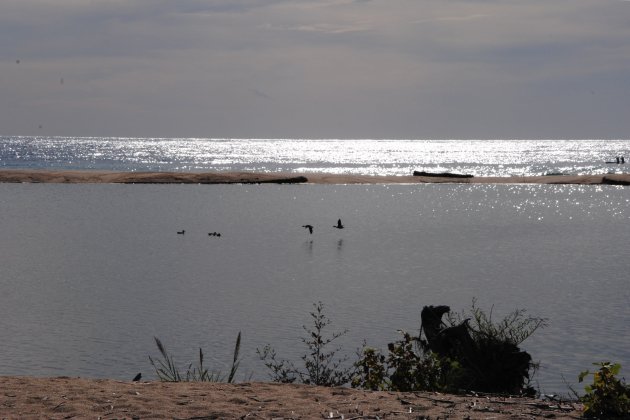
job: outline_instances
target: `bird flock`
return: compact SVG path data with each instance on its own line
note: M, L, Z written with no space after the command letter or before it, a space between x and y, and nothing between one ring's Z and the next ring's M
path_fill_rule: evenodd
M344 229L344 225L342 224L341 219L338 219L337 224L332 226L334 227L332 228L340 229ZM309 234L313 234L314 227L310 224L305 224L307 225L302 225L302 227L308 229L309 233ZM221 233L217 232L210 232L207 236L222 237ZM185 235L186 231L182 230L177 232L178 235Z
M221 237L221 233L217 232L211 232L207 235L210 236ZM177 234L180 235L185 235L186 231L184 230L180 230L182 231L177 231Z
M335 228L340 229L344 229L344 225L342 224L341 219L338 219L337 224L332 226ZM313 234L314 227L312 226L314 225L306 224L308 225L303 225L301 226L309 230L309 234Z

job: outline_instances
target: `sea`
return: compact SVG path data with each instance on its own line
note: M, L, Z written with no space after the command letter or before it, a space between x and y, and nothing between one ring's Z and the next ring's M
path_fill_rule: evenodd
M474 304L499 321L517 309L547 322L521 345L540 365L531 384L542 393L567 394L583 390L576 377L599 361L620 362L625 376L630 368L630 258L630 188L602 185L442 184L358 185L178 185L32 184L0 184L0 375L63 376L129 380L139 373L146 379L157 379L148 357L161 358L154 341L157 336L183 371L204 352L205 364L219 372L228 372L238 332L242 334L238 381L269 380L269 372L256 353L269 343L279 358L300 364L316 303L321 302L330 321L325 333L343 333L332 345L350 364L364 343L387 352L387 343L400 339L400 331L419 333L421 308L427 305L449 305L454 312L466 314ZM99 138L0 136L0 169L110 170L121 171L237 171L385 175L408 175L415 170L461 173L484 176L627 173L627 164L616 164L616 157L630 157L630 140L366 140ZM340 218L345 226L343 230L332 228ZM312 235L303 225L314 225Z
M322 139L225 139L175 138L48 137L0 136L0 168L78 170L153 171L181 171L192 172L215 171L240 171L377 175L411 175L414 170L462 173L479 176L583 175L592 174L623 173L626 167L616 165L616 157L630 157L630 140L390 140L360 139L356 140Z

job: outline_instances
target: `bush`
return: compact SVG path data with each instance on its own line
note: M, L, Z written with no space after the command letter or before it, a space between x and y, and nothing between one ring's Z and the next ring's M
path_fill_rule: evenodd
M582 383L586 376L593 375L593 384L585 386L586 393L581 399L584 405L584 416L592 418L630 418L630 387L622 380L616 378L621 369L621 365L617 363L613 364L609 362L594 363L594 365L599 366L599 370L594 372L586 371L581 372L578 378Z
M324 306L322 302L313 305L315 310L310 313L313 323L313 329L302 326L308 335L300 339L309 351L301 357L305 368L298 368L293 362L283 359L278 359L276 351L268 344L262 349L256 350L260 358L271 372L270 377L274 382L291 383L297 381L301 383L324 386L341 386L349 382L353 372L353 368L344 367L347 357L337 359L336 355L341 348L329 349L331 343L348 332L346 330L333 333L327 338L324 334L324 330L332 323L323 313Z
M449 314L446 325L441 316L450 312L449 306L423 307L421 333L416 337L402 331L403 339L389 344L387 356L365 345L356 365L357 369L351 385L374 390L411 391L425 390L430 391L453 392L464 389L488 392L532 395L535 391L528 384L537 365L531 362L531 356L518 348L519 344L546 323L545 319L527 316L525 310L516 310L498 322L492 321L492 310L489 314L478 308L474 299L470 315L467 319L464 314Z
M516 309L498 322L493 322L493 308L487 313L478 307L474 298L469 314L465 312L459 313L448 313L447 320L451 326L457 325L461 323L466 319L470 319L472 324L471 328L471 332L476 340L481 340L490 339L495 341L506 342L518 346L540 328L544 328L547 324L547 319L527 315L527 311L523 309Z
M540 328L546 327L547 319L529 316L525 309L516 309L497 322L493 321L493 308L488 313L477 306L474 298L469 313L448 313L447 318L450 328L445 328L442 333L447 333L449 329L465 328L470 339L468 347L462 352L460 348L453 357L460 362L464 369L459 386L464 389L472 389L485 392L535 395L535 389L529 385L533 376L538 368L538 363L533 363L530 354L521 350L518 346Z
M191 362L188 366L185 375L181 374L174 361L173 356L169 354L160 340L156 337L154 337L157 346L164 360L154 360L149 356L150 363L154 368L159 379L164 382L181 382L185 381L208 382L223 382L232 383L239 366L239 356L241 340L241 334L239 331L236 341L231 368L227 378L218 371L210 370L204 366L204 355L201 347L199 350L199 358L197 366L195 368Z
M363 351L355 365L357 369L351 383L351 387L375 390L385 390L405 392L418 391L438 391L445 392L454 391L452 384L456 383L455 377L459 374L460 368L458 364L447 358L441 358L432 352L425 352L419 344L418 337L412 337L408 332L398 331L404 336L401 340L388 344L388 356L386 357L374 348L364 346Z

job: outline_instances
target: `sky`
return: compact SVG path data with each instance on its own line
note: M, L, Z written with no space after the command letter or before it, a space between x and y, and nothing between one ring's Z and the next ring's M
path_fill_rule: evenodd
M531 139L546 138L630 138L630 1L622 0L0 0L0 135L245 138Z

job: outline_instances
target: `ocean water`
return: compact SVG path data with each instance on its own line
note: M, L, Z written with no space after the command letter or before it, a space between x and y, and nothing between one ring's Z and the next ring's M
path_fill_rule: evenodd
M382 175L409 175L415 170L463 173L479 176L521 176L559 174L599 174L627 172L625 165L607 164L619 156L630 158L630 140L339 140L271 139L119 138L89 137L34 137L0 136L0 168L67 169L83 169L129 171L237 171Z
M0 340L0 375L111 377L128 380L141 371L146 379L155 378L147 356L158 356L152 337L159 336L182 369L195 359L201 346L209 363L226 372L237 333L243 331L241 368L237 379L269 379L255 349L270 343L282 358L298 361L305 350L300 343L314 302L323 301L333 331L349 330L338 342L351 359L363 341L385 350L388 342L398 339L397 329L418 332L423 305L448 304L455 312L470 308L473 299L497 319L519 307L548 320L548 325L522 344L542 366L534 381L541 391L568 393L567 382L578 388L577 375L596 361L611 359L630 369L630 299L627 251L630 247L630 189L616 186L484 185L106 185L0 184ZM340 217L347 227L341 231L332 227ZM315 226L312 236L301 226L308 223ZM221 232L222 237L208 236L208 232Z

